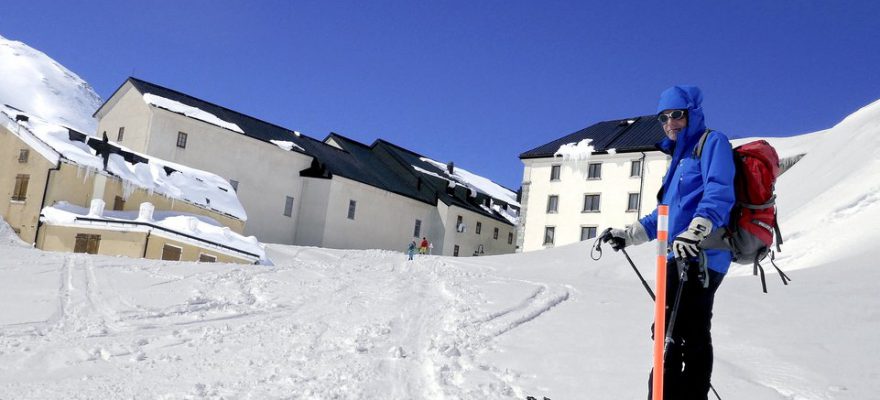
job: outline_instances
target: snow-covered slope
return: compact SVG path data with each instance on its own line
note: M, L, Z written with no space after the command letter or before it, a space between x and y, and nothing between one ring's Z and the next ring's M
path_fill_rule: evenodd
M101 104L101 100L90 85L74 73L55 61L45 54L21 42L6 39L0 36L0 105L7 104L23 111L37 115L53 123L69 127L87 134L94 135L97 123L91 116Z
M643 399L650 362L652 303L622 255L609 251L598 261L589 260L589 242L548 250L502 256L465 258L422 256L409 263L402 253L383 251L348 251L273 245L267 249L275 267L169 262L45 252L9 244L0 230L0 397L38 399L71 398L524 399L527 395L557 399ZM724 399L813 400L872 399L880 390L878 363L880 322L876 241L880 240L880 217L878 151L880 112L878 102L857 112L830 130L806 157L781 178L778 187L785 245L778 262L794 280L787 288L772 274L768 274L769 294L762 294L759 281L740 267L728 276L718 292L713 326L716 360L712 383ZM646 277L651 278L654 246L639 246L629 252Z

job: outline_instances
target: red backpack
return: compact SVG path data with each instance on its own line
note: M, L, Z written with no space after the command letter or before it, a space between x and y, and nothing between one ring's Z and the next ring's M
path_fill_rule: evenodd
M770 254L770 262L779 273L783 283L787 285L790 278L780 270L774 261L776 255L771 251L775 237L777 250L781 252L782 239L777 220L775 202L775 182L780 172L778 153L767 141L757 140L734 148L735 177L734 182L736 202L731 211L729 225L724 229L719 229L708 237L701 246L705 248L723 248L732 251L734 261L740 264L752 264L755 276L760 270L763 292L767 292L763 268L759 263ZM699 159L710 130L705 131L694 150L694 157Z

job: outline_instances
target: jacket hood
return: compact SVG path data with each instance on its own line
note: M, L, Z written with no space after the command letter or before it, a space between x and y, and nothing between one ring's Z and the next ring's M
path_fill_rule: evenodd
M658 114L664 110L675 109L683 109L687 110L688 125L683 131L679 133L677 143L673 142L667 138L657 145L662 149L676 149L675 153L687 151L695 145L698 139L706 129L705 121L702 106L702 92L697 86L685 85L680 85L668 88L661 93L657 109Z

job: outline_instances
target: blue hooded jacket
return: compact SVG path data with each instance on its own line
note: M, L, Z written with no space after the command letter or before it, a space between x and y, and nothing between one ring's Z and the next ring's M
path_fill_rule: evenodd
M713 130L705 142L700 159L694 158L693 151L706 128L702 107L702 94L697 86L674 86L662 92L658 106L658 112L673 109L687 109L688 124L677 136L676 142L666 138L656 145L660 150L672 156L671 164L663 180L660 203L669 205L669 244L688 227L692 219L697 216L706 218L713 223L713 231L728 226L730 212L735 202L734 181L735 169L732 149L728 138L721 133ZM705 249L708 268L726 274L733 255L729 250ZM657 209L639 221L645 228L651 241L657 238Z

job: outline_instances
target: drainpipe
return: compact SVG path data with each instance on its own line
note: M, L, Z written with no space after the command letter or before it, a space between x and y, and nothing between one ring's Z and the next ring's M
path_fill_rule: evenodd
M645 152L641 152L642 155L640 159L640 186L638 202L637 213L636 219L638 220L642 214L641 208L643 195L645 175L644 173L645 169L645 164L646 154Z
M147 254L148 244L150 239L150 235L152 231L152 229L148 229L144 244L144 249L142 257L143 258L145 259Z
M49 184L51 178L52 172L60 170L61 165L61 161L59 160L58 164L54 167L47 170L47 177L42 196L41 205L39 211L40 215L42 214L42 210L45 206ZM35 246L39 236L40 229L43 224L42 220L38 217L37 225L35 233L34 244Z

